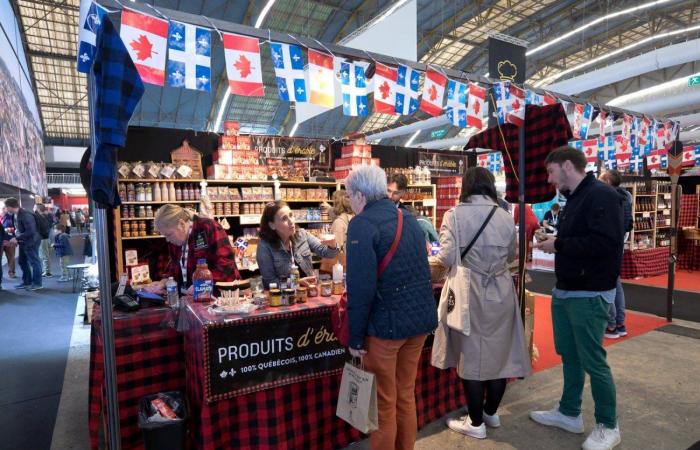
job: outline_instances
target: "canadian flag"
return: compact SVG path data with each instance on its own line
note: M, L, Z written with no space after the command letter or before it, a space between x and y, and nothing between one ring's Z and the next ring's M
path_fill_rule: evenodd
M227 33L223 33L223 41L225 56L226 67L230 91L233 94L245 96L264 96L264 88L262 78L262 73L259 42L257 38L234 34Z
M583 141L582 145L582 149L586 157L587 162L594 162L598 160L598 154L599 148L597 139L587 140Z
M487 154L481 154L477 155L477 166L485 168L488 167L488 161L489 155Z
M474 127L479 129L483 128L483 119L486 114L487 103L486 102L487 89L479 87L479 86L473 83L469 83L468 93L467 122L468 127Z
M443 75L437 72L428 69L425 76L424 85L420 107L419 109L433 116L440 116L443 112L443 100L447 78Z
M615 140L615 155L617 162L618 168L625 168L629 166L629 161L632 153L631 149L629 145L629 141L622 136L618 135Z
M511 83L509 87L510 92L509 105L506 114L506 122L514 124L517 126L524 126L525 110L525 91Z
M695 146L683 146L682 165L683 167L690 166L695 166Z
M574 119L572 130L574 138L581 139L581 130L583 123L584 104L574 104L574 108L573 121Z
M654 169L659 169L661 166L661 155L659 151L658 150L650 153L646 158L646 163L647 169L651 170Z
M168 30L168 21L127 9L123 9L121 17L121 23L120 36L130 55L143 82L160 86L164 86Z
M629 141L631 135L632 121L632 117L624 113L623 118L622 129L621 134L623 137Z
M333 108L335 99L334 76L333 72L334 66L332 56L327 54L309 49L308 51L309 73L308 75L310 88L310 102L327 108Z
M557 99L549 94L547 93L546 92L543 99L543 103L545 106L549 105L553 105L557 103Z
M395 115L396 86L397 76L397 69L393 68L377 63L374 80L374 100L375 112Z

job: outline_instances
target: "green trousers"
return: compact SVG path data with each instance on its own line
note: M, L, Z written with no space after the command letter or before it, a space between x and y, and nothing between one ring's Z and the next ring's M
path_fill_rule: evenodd
M555 347L563 362L564 387L559 406L560 412L568 416L577 416L581 413L582 394L586 372L589 375L593 399L595 404L595 421L609 428L616 427L616 393L612 374L606 359L606 352L602 344L608 317L608 304L601 296L563 299L555 296L552 299L552 315Z

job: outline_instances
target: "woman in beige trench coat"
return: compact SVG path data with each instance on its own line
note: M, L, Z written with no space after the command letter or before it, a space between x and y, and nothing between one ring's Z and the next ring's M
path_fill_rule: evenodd
M500 420L496 412L506 388L506 379L529 376L532 370L526 348L515 288L508 266L516 257L516 237L513 218L504 210L497 206L492 217L461 263L469 269L469 329L462 332L449 328L443 320L438 324L432 350L432 365L443 369L455 368L462 381L468 404L469 415L448 421L448 428L469 436L482 439L486 437L485 424L491 427L500 427ZM497 203L494 176L484 168L474 167L465 172L459 205L445 213L440 234L440 251L437 257L440 263L447 267L453 266L458 257L454 252L460 252L467 247Z

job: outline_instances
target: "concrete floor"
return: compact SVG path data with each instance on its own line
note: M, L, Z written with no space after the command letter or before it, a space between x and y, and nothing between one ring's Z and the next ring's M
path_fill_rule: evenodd
M685 450L700 440L700 339L654 331L609 347L608 356L616 383L619 421L623 442L615 449ZM594 426L593 405L588 381L584 393L583 415L586 428L585 434L577 435L539 425L529 419L528 414L533 409L551 409L559 398L562 387L561 365L509 385L500 409L502 428L488 430L487 440L477 440L453 432L445 427L445 418L433 422L421 429L415 450L451 449L458 450L524 449L557 450L578 449ZM349 450L369 449L367 440L348 446ZM682 327L700 328L697 323L674 322ZM447 417L457 416L460 412L454 412Z

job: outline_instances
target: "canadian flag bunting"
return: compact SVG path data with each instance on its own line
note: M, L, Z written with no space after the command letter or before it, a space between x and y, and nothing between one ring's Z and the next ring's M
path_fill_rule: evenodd
M573 137L577 139L581 139L581 130L583 119L584 105L580 104L574 104L573 125L572 129Z
M623 115L623 120L621 132L621 136L627 140L628 142L630 139L632 123L632 117L626 114Z
M121 23L120 36L130 55L143 82L159 86L163 86L165 82L165 70L168 32L168 21L127 9L123 9L121 17Z
M477 166L480 167L487 168L489 164L489 155L484 153L485 154L478 154L477 157Z
M396 115L395 109L396 93L397 69L382 64L376 63L376 69L374 79L374 100L375 112Z
M447 79L445 76L435 71L428 70L425 75L424 85L420 107L419 109L433 116L438 116L442 114L443 110L443 101Z
M651 120L646 117L642 117L640 122L640 126L638 132L638 142L641 147L646 147L650 141L649 137L649 133L651 124Z
M617 160L617 166L619 170L625 169L629 167L630 162L630 158L632 154L629 144L628 140L621 135L617 135L615 139L615 156Z
M333 108L335 99L334 76L334 72L333 56L310 49L308 51L309 70L308 79L309 77L310 94L309 101L314 104L328 108Z
M543 100L543 105L545 106L557 104L557 99L549 94L545 93Z
M582 143L582 150L584 153L588 162L594 162L598 160L598 152L599 148L597 139L593 139L591 140L584 140Z
M643 169L644 157L638 153L633 153L629 161L630 163L630 170L634 172L638 172L642 170Z
M662 161L663 157L667 155L667 151L664 149L662 150L656 150L652 151L648 156L647 154L646 161L647 169L654 170L662 168Z
M684 146L683 148L682 163L682 167L693 166L695 165L695 146Z
M509 89L510 93L509 108L506 114L506 121L517 126L524 126L525 110L525 94L524 90L510 83Z
M259 39L236 34L227 33L223 33L223 42L227 74L229 82L230 93L245 96L264 96L264 87L262 79L262 70L260 54Z
M607 133L606 134L607 113L601 110L598 115L596 119L596 124L598 125L599 133L599 140L602 142L605 137Z
M487 92L487 88L482 88L473 83L469 83L469 90L467 100L468 104L467 113L467 126L479 129L483 128L483 119L486 115L487 107L486 98Z

